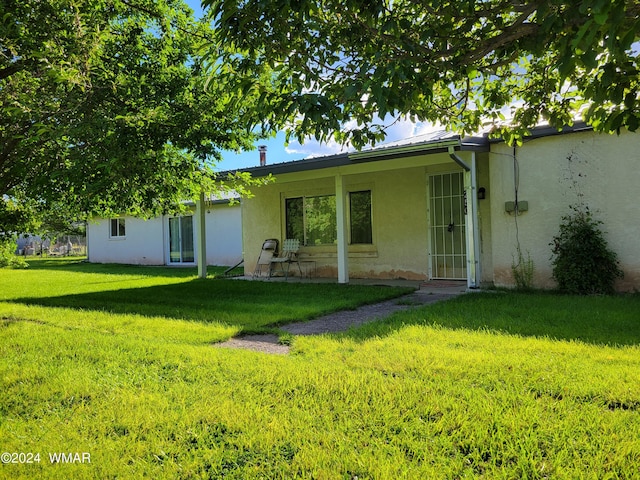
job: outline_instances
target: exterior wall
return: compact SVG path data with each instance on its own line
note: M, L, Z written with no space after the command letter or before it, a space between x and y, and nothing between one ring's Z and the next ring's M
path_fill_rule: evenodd
M477 162L477 184L478 188L485 187L485 199L478 199L478 210L479 240L480 257L479 261L480 273L480 286L489 286L493 285L493 263L491 225L491 219L492 215L490 197L491 199L490 178L490 165L488 153L483 153L478 155Z
M88 261L95 263L116 263L146 265L161 265L165 264L163 218L157 218L146 220L125 216L125 230L126 236L121 238L110 238L110 219L95 219L90 221L87 227L87 237Z
M109 238L110 219L95 219L89 222L87 229L88 261L96 263L115 263L145 265L168 265L168 217L159 217L148 220L126 216L125 221L126 236L122 238ZM235 266L242 258L242 225L240 204L230 205L223 203L208 206L205 216L207 240L207 265ZM194 222L194 230L197 231L197 226Z
M236 265L243 257L242 244L242 224L241 205L238 203L231 205L225 203L208 206L205 216L207 247L206 247L208 265L228 266Z
M379 171L351 173L347 168L338 172L334 169L320 170L299 174L282 174L276 178L276 183L255 189L253 198L245 200L243 204L243 243L245 247L245 274L251 274L255 268L263 240L276 237L281 243L286 236L284 205L284 198L308 195L335 194L335 173L341 173L347 191L372 190L372 219L373 245L349 245L349 274L351 278L377 278L386 279L399 278L421 280L428 279L428 220L427 177L429 173L460 171L459 167L445 154L434 154L424 158L425 165ZM337 247L333 245L300 247L300 259L315 261L317 277L337 277ZM311 266L303 264L303 269Z
M528 140L522 147L516 148L516 174L514 168L513 149L503 144L493 144L490 156L491 179L487 194L491 208L491 231L493 280L497 286L513 286L511 267L518 239L523 253L530 254L535 266L535 287L553 288L550 242L558 232L562 216L570 213L570 206L587 205L601 225L610 248L616 252L625 276L616 286L620 291L640 289L640 207L636 196L640 183L640 135L623 131L621 136L582 132ZM517 184L519 201L528 201L528 210L517 217L505 212L505 202L514 201Z

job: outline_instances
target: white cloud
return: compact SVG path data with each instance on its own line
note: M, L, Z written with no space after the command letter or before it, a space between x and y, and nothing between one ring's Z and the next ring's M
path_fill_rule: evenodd
M346 146L342 145L334 140L327 143L322 143L310 137L303 145L296 141L292 141L285 149L287 154L304 156L304 158L307 158L337 154L355 150Z
M442 130L443 126L420 122L415 123L406 118L395 121L393 117L386 116L383 123L378 117L374 119L374 123L381 123L387 126L386 131L387 135L383 143L392 142L402 140L436 130ZM308 158L323 156L355 151L351 144L343 145L333 140L326 143L321 143L311 137L303 144L293 140L285 149L287 154L299 155ZM345 129L354 128L357 126L356 122L350 122L345 125Z

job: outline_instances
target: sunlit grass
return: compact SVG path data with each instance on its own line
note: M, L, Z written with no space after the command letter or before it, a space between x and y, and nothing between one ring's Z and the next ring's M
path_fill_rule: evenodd
M51 281L59 280L59 296L71 296L73 305L64 307L14 301L38 296L17 291L0 303L0 437L0 451L42 453L40 464L0 466L0 478L229 478L404 479L503 478L637 478L640 467L640 351L637 330L638 296L586 298L505 294L468 295L452 301L399 313L389 319L340 335L292 338L292 353L287 356L214 348L205 343L244 327L200 320L98 310L95 295L111 285L109 272L41 271ZM128 290L147 281L140 291L176 281L176 285L204 283L188 277L147 277L132 269L121 274ZM50 465L47 452L91 452L90 465ZM303 292L309 304L322 311L324 290ZM81 280L75 292L66 274L95 281L91 289ZM253 296L240 290L235 302L251 304ZM87 309L81 309L81 298L90 300ZM8 273L0 271L3 287ZM37 289L37 276L28 280Z
M195 270L163 267L142 267L87 264L79 261L49 260L34 260L28 270L5 270L0 273L6 286L0 294L0 315L19 318L39 319L47 323L64 324L74 328L83 325L87 328L119 328L123 322L127 325L143 325L137 330L145 330L147 325L154 325L159 338L166 337L163 328L174 329L172 320L198 321L197 327L189 326L190 330L207 328L205 324L224 326L228 332L258 332L272 330L279 325L295 321L303 321L321 314L395 297L411 290L403 288L387 288L330 284L294 284L237 280L218 280L215 275L225 271L224 267L210 268L211 279L197 279ZM202 342L210 340L205 335ZM51 308L48 312L40 307ZM95 317L95 321L86 321Z

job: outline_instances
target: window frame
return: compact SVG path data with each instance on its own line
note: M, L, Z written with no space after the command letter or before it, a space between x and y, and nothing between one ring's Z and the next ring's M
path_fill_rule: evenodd
M122 217L109 218L109 239L121 240L126 238L126 218Z
M373 237L374 238L373 230L374 232L373 223L373 193L371 188L362 188L364 189L353 190L348 192L348 223L349 241L349 245L374 245ZM368 234L369 238L369 242L355 242L353 238L354 236L354 231L352 195L366 193L368 192L369 196L369 209L368 214L369 220L368 224L369 230Z
M309 243L310 233L308 219L308 206L307 199L327 197L333 198L333 214L331 218L335 220L335 193L319 193L317 194L284 196L284 232L286 238L295 238L292 234L295 230L299 230L299 226L294 226L293 222L289 222L289 201L302 200L301 212L302 216L302 238L300 240L302 246L311 247L333 246L337 244L337 225L334 225L334 238L332 242L328 243ZM298 223L299 219L294 222Z
M347 226L348 244L356 246L374 246L373 193L373 188L368 186L353 186L347 193ZM303 238L299 238L302 247L325 247L337 245L337 224L333 243L308 244L308 237L307 206L307 199L321 197L336 197L335 193L330 193L318 191L307 193L299 192L283 193L283 231L285 238L295 238L294 232L300 230L300 225L293 224L301 221L302 235ZM353 243L353 227L352 194L365 193L366 191L369 195L369 232L370 242L366 243L359 242ZM297 214L303 217L297 220L290 219L290 212L297 208L302 211ZM301 201L303 205L296 207L288 202ZM333 215L336 219L336 213L334 209Z

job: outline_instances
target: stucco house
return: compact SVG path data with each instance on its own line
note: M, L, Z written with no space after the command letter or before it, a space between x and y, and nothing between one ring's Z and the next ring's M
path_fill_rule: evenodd
M98 263L116 263L146 265L194 266L198 263L200 227L196 205L189 205L190 212L181 216L172 216L166 215L146 220L129 216L123 216L111 218L97 218L90 221L87 226L87 239L88 261ZM228 199L209 199L204 202L203 212L206 241L206 264L211 265L233 266L242 259L242 234L241 207L239 203L230 204Z
M242 241L247 275L252 272L265 239L297 238L301 241L300 256L305 271L312 275L335 278L343 284L351 278L465 280L470 288L514 285L512 268L518 247L533 259L535 287L553 288L550 244L570 206L587 205L601 224L609 245L617 254L625 276L616 285L621 292L640 288L640 205L635 196L640 188L640 135L623 130L619 135L598 134L582 123L559 130L539 126L516 148L484 135L465 137L441 131L364 151L247 168L255 176L275 175L276 182L254 190L255 197L242 201Z

